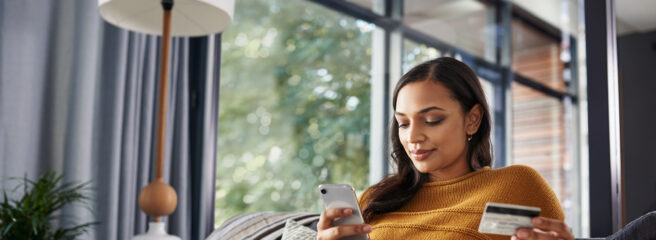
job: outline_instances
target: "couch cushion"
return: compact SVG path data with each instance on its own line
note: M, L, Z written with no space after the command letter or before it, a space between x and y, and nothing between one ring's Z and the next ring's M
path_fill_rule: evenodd
M248 213L235 216L227 220L209 236L205 240L213 240L224 239L229 240L246 239L252 239L275 240L281 239L284 227L288 219L290 219L295 221L302 225L309 225L318 220L319 215L315 213L287 213L265 212L260 212L256 213Z
M317 232L308 227L301 224L291 219L288 219L283 230L282 235L282 240L315 240L317 237Z

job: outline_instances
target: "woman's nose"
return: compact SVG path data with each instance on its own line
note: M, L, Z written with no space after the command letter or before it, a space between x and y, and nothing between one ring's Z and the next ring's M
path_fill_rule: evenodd
M407 142L412 143L417 143L421 142L425 140L425 136L421 128L416 126L414 124L409 127L406 138Z

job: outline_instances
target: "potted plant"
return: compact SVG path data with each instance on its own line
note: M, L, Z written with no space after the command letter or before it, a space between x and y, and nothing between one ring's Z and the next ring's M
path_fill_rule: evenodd
M89 182L79 184L73 183L62 183L63 175L59 175L52 171L48 171L35 181L27 179L27 177L17 178L20 182L10 193L3 189L3 200L0 204L0 239L74 239L78 236L88 231L90 227L99 223L95 222L84 223L69 228L57 227L52 223L59 218L59 210L65 206L76 202L81 203L85 203L91 198L85 195L89 190L88 186ZM22 188L22 196L15 198L8 197L17 190Z

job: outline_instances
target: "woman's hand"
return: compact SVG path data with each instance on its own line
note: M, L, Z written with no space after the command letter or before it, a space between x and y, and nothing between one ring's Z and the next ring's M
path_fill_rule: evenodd
M573 240L574 237L567 225L563 221L542 217L536 217L532 219L533 229L529 229L523 228L518 230L515 235L512 236L512 240L529 240L536 239L543 240L560 239Z
M371 230L371 226L367 224L350 225L336 226L332 226L333 220L337 218L350 216L352 213L352 209L346 208L336 208L332 209L328 209L323 212L320 217L317 227L318 232L317 237L318 240L329 240L338 239L343 237L355 235L360 234L368 234Z

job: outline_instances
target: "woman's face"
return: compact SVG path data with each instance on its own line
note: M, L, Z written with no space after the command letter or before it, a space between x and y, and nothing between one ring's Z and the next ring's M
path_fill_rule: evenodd
M397 97L395 117L399 125L398 134L401 142L406 152L411 159L416 169L423 173L429 173L432 180L444 180L460 176L471 171L466 157L467 141L467 134L474 133L476 129L472 128L472 117L470 113L464 114L459 102L453 98L452 92L441 83L430 80L410 83L401 88ZM473 109L479 109L478 105Z

